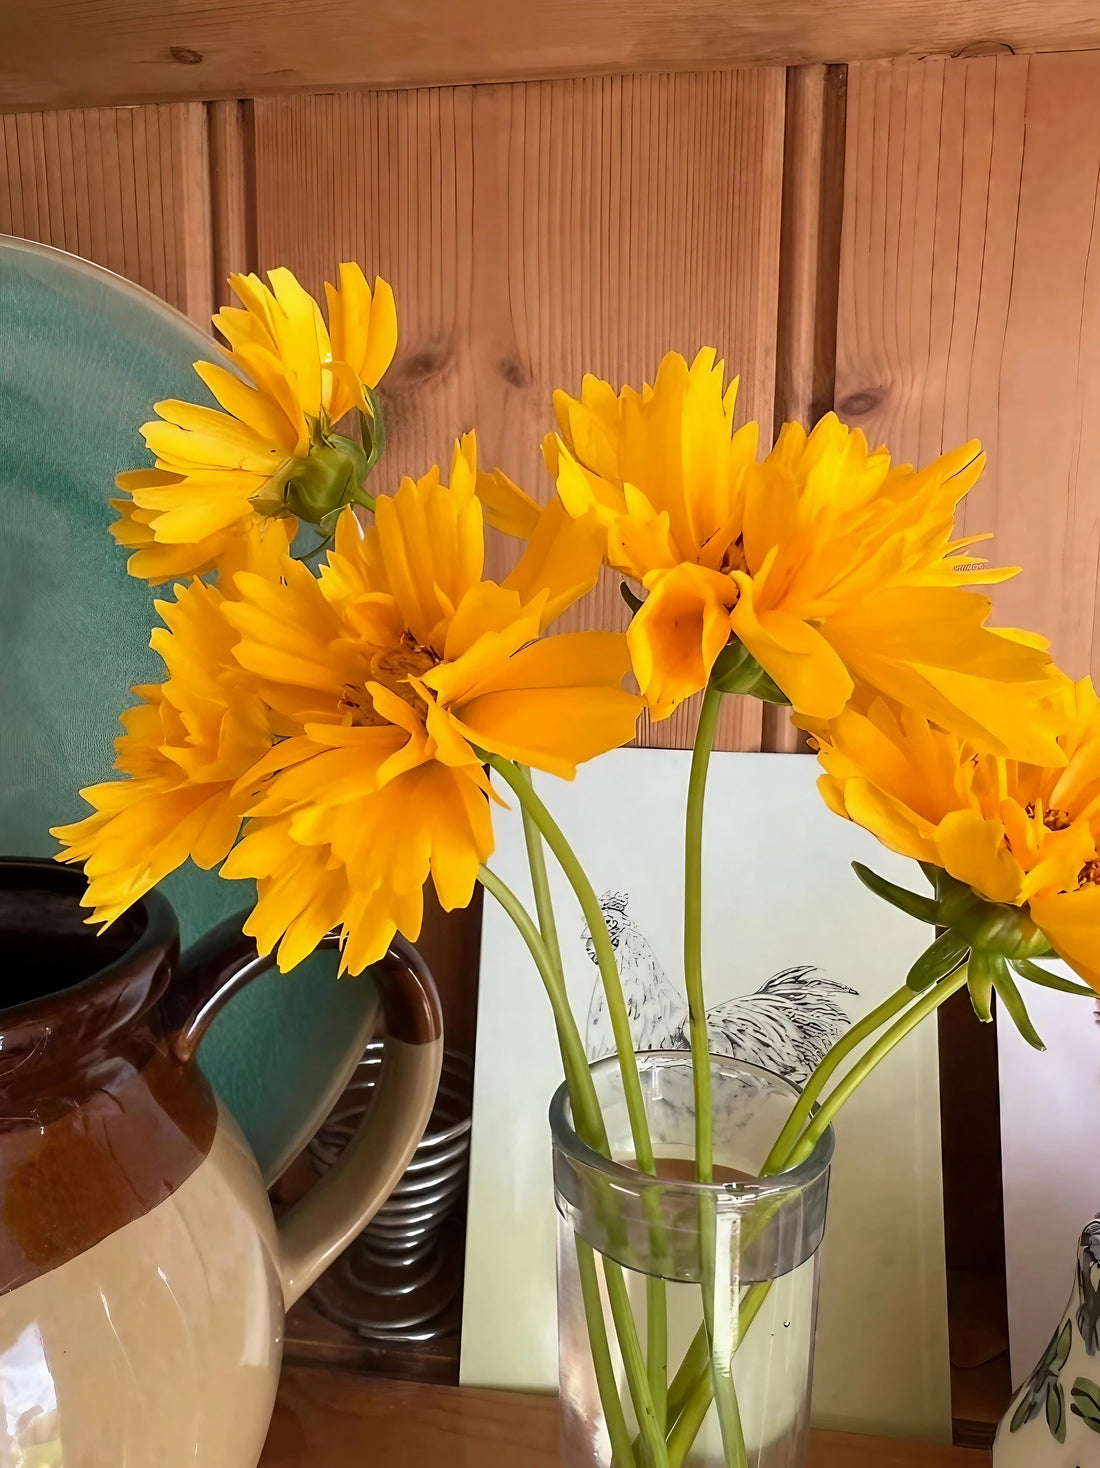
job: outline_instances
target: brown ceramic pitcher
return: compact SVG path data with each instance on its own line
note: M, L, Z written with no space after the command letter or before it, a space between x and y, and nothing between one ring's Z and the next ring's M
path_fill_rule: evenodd
M240 986L269 967L231 918L180 958L176 916L164 897L152 892L100 938L84 922L81 875L50 862L0 861L0 1464L34 1468L253 1468L261 1452L277 1384L285 1311L371 1217L401 1175L428 1121L443 1056L439 1004L431 979L413 951L398 943L374 972L388 1040L382 1078L362 1128L337 1165L298 1205L275 1222L258 1168L236 1124L214 1095L194 1061L198 1043L217 1010Z

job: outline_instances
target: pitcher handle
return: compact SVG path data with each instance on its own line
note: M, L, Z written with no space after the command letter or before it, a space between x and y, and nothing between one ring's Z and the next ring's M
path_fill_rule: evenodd
M423 960L405 940L396 937L383 959L370 970L379 988L386 1037L380 1074L370 1103L356 1132L334 1166L278 1221L279 1265L285 1304L288 1310L372 1218L403 1174L424 1132L435 1101L443 1058L442 1017L437 991ZM243 913L218 925L189 949L179 975L164 1001L171 1048L181 1062L192 1061L206 1029L223 1005L247 983L273 967L274 957L258 955L253 941L242 933ZM319 947L337 948L336 934L329 934Z

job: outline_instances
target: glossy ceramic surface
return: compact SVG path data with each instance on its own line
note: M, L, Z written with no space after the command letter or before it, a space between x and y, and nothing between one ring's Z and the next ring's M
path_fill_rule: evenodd
M408 946L392 948L376 969L368 1024L384 1019L387 1046L376 1099L336 1166L275 1225L260 1170L241 1132L194 1061L205 1031L219 1008L267 967L234 918L225 920L181 956L175 914L163 895L150 892L100 939L82 919L83 877L53 861L0 861L0 946L10 1007L0 1011L0 1466L17 1468L253 1468L263 1444L280 1362L284 1312L375 1214L407 1166L433 1106L442 1058L441 1014L430 976ZM364 1034L348 1033L344 1043L361 1052Z
M993 1468L1092 1468L1100 1463L1100 1213L1084 1229L1078 1242L1074 1282L1067 1308L1039 1362L1015 1396L998 1429L993 1455Z

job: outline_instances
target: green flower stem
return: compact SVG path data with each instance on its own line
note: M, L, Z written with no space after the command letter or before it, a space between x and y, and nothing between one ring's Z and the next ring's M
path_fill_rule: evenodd
M791 1151L785 1163L786 1170L797 1166L810 1156L824 1132L850 1097L881 1062L910 1032L949 998L967 984L967 966L965 965L927 990L886 1032L837 1084L820 1107Z
M595 893L574 853L531 785L517 767L494 756L489 761L517 795L525 814L549 845L578 896L601 960L600 967L611 1014L616 997L626 1029L625 1050L613 1023L629 1109L631 1092L628 1077L632 1076L641 1129L630 1112L636 1153L643 1164L648 1155L647 1171L654 1172L652 1149L626 1011L609 935ZM605 1260L605 1277L631 1396L652 1468L665 1468L664 1430L656 1410L620 1266ZM591 1092L591 1102L598 1114L598 1099L561 978L535 925L514 895L509 894L513 905L508 908L537 963L542 959L541 971L554 1005L560 1038L564 1030L568 1035L568 1056L563 1048L568 1085L572 1069L578 1091ZM664 1306L664 1286L660 1280L647 1285L647 1306L660 1317ZM601 1116L599 1123L605 1153L609 1150ZM503 884L487 869L483 869L498 890ZM589 1328L594 1352L598 1350L598 1342ZM533 883L545 880L536 876L537 867L532 873ZM544 892L544 902L549 900L548 885ZM579 1123L582 1112L574 1111Z
M587 924L595 950L614 1038L637 1162L640 1169L651 1174L655 1172L654 1157L635 1056L629 1020L610 936L598 898L579 860L559 827L531 784L514 763L491 754L486 756L489 765L513 791L554 855L577 897Z
M665 1438L655 1412L644 1360L622 1267L604 1255L604 1272L609 1302L622 1356L628 1387L640 1429L640 1436L649 1468L669 1468Z
M700 1376L706 1377L709 1370L709 1357L705 1330L700 1328L692 1340L670 1385L668 1395L668 1422L673 1425L684 1409Z
M685 832L684 963L693 1076L696 1180L711 1185L714 1166L712 1094L709 1043L703 983L702 930L703 821L707 775L724 693L713 683L708 683L703 696L693 749L687 794ZM716 1203L710 1194L699 1197L699 1227L703 1282L703 1311L714 1396L719 1416L727 1468L746 1468L747 1456L730 1359L721 1359L716 1343L716 1310L729 1314L728 1291L719 1296L715 1251L716 1231Z
M628 1426L619 1396L615 1371L609 1348L599 1287L597 1268L592 1248L578 1235L574 1235L578 1269L597 1386L611 1443L613 1468L637 1468Z
M611 940L599 901L579 859L528 779L516 765L496 755L487 755L487 763L508 784L561 867L580 904L595 950L614 1038L637 1164L642 1171L655 1174L655 1162L628 1016ZM665 1314L664 1285L658 1278L647 1283L647 1332L653 1339L652 1368L656 1391L651 1388L640 1348L635 1355L630 1344L637 1335L624 1286L620 1299L612 1293L610 1278L614 1268L608 1260L604 1265L615 1322L636 1414L654 1468L662 1468L665 1460L663 1418L666 1349L661 1324ZM660 1255L661 1235L659 1217L651 1216L653 1247ZM635 1379L634 1371L642 1371L641 1381ZM651 1207L647 1189L646 1208Z
M574 1119L580 1135L597 1150L609 1156L608 1138L591 1074L561 976L560 965L556 965L534 921L510 888L489 868L481 866L478 879L513 920L534 961L551 1001ZM615 1468L635 1468L636 1463L608 1344L595 1260L591 1246L575 1234L579 1276L596 1381L613 1451Z
M664 1436L667 1407L667 1301L664 1281L647 1275L645 1283L646 1295L646 1366L655 1415L660 1432ZM522 805L522 815L526 846L540 932L564 996L564 975L545 860L543 837L527 805ZM531 772L524 766L517 766L530 787Z
M713 1182L713 1125L709 1045L703 986L702 937L702 839L705 791L710 758L723 696L712 684L708 684L703 696L693 750L687 796L685 832L685 897L684 954L685 981L689 1010L689 1035L692 1059L695 1117L695 1159L697 1180L704 1183Z
M525 942L542 980L552 1007L574 1119L579 1133L589 1146L609 1156L608 1139L597 1095L584 1050L560 975L537 927L519 899L490 868L483 866L479 870L479 880L510 917Z
M564 983L561 954L546 867L542 836L526 805L521 809L524 833L539 928L544 943L559 975ZM530 769L519 764L518 769L528 785L532 785Z
M677 1397L678 1413L668 1439L670 1468L679 1468L694 1442L709 1410L713 1395L711 1373L707 1353L705 1330L700 1329L688 1349L681 1370L689 1367L689 1361L695 1368L692 1381L685 1380ZM756 1283L747 1289L739 1304L737 1346L741 1342L770 1292L771 1281ZM674 1387L681 1378L678 1372Z
M761 1169L761 1177L773 1175L784 1168L788 1156L804 1127L808 1124L814 1108L827 1082L847 1057L857 1049L876 1031L891 1020L917 997L906 985L902 987L849 1029L843 1037L834 1044L810 1077Z
M808 1158L827 1127L856 1089L901 1040L967 982L967 971L965 966L924 992L835 1087L786 1156L772 1163L775 1171L793 1168ZM670 1468L678 1468L706 1416L713 1390L713 1370L699 1375L669 1439ZM765 1282L749 1289L741 1306L738 1335L740 1341L766 1298L771 1282ZM688 1356L697 1357L701 1330L689 1348ZM900 1001L902 991L897 991L879 1010ZM822 1065L828 1065L842 1041L829 1053ZM861 1023L866 1026L878 1011L874 1011ZM817 1085L816 1071L806 1088ZM862 1038L866 1039L871 1031L867 1028ZM778 1142L772 1156L778 1157ZM848 1047L848 1054L855 1046L855 1042ZM749 1301L751 1313L745 1312Z

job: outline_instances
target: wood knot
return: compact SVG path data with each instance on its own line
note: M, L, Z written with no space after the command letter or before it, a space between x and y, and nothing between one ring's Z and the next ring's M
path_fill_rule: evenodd
M874 411L881 403L885 395L884 389L872 388L853 392L837 402L837 412L844 417L857 417L866 415Z
M514 357L504 357L498 364L498 369L501 375L508 384L514 388L521 389L529 385L530 381L530 375L524 364Z
M989 56L1006 55L1015 55L1014 49L1009 43L989 39L974 41L955 53L955 57L959 59L966 59Z
M191 48L179 46L172 46L169 51L173 60L186 65L198 65L204 60L202 53Z
M440 345L432 345L420 349L404 360L399 369L399 380L404 384L420 384L440 374L446 365L448 353L445 347Z

